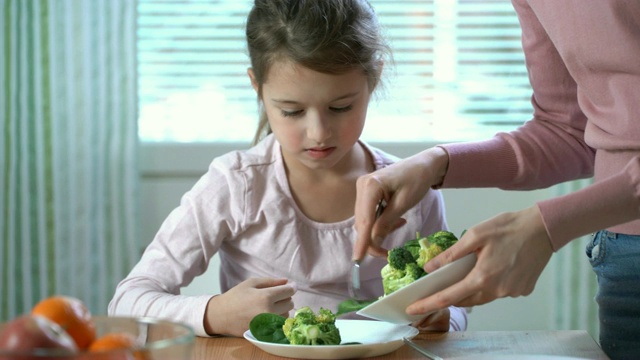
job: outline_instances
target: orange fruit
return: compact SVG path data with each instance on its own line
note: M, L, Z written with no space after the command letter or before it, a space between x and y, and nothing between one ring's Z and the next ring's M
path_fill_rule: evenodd
M132 335L125 333L107 333L93 341L89 347L90 352L104 351L120 349L131 349L135 348L136 344L135 339Z
M96 331L90 311L82 301L76 298L67 296L53 296L44 299L34 306L31 312L32 315L45 317L56 323L72 337L79 349L86 349L96 339Z
M111 332L103 335L94 340L87 350L91 353L106 352L112 352L110 359L128 359L145 360L146 358L142 352L137 350L136 338L132 334L117 332ZM130 353L118 352L113 352L117 350L130 350Z

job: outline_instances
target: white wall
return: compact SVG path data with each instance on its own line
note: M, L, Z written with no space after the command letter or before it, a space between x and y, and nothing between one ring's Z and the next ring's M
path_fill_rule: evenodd
M247 147L246 144L213 145L207 144L196 145L190 144L156 145L144 144L141 155L142 181L141 188L142 226L141 234L146 242L151 241L160 224L172 209L176 207L182 194L187 191L206 170L211 160L216 156L234 149ZM547 266L540 279L533 294L527 297L501 299L485 305L475 307L470 314L469 330L544 330L553 329L550 315L552 288L551 277ZM450 228L456 233L501 212L519 209L529 206L537 200L551 196L552 190L543 190L524 192L510 192L493 189L457 189L443 191ZM216 256L209 270L183 290L184 294L219 293L218 278L218 269L219 263ZM399 156L404 157L426 148L432 144L372 144Z

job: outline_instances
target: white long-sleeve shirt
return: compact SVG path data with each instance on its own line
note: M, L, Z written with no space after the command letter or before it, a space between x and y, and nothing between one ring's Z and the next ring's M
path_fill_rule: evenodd
M252 277L286 278L297 284L297 291L293 298L295 308L309 306L316 311L321 307L336 311L339 303L349 297L346 281L350 272L352 250L356 237L353 217L336 223L319 223L308 218L298 207L291 194L279 145L273 136L269 136L248 151L234 151L214 159L208 170L182 198L179 206L170 213L139 261L125 279L119 283L109 307L108 315L149 316L167 318L189 324L199 336L206 336L203 323L206 306L213 293L197 296L180 295L180 289L206 270L212 257L219 252L221 262L220 283L223 292ZM390 235L382 245L387 248L398 246L415 237L417 231L425 235L447 228L443 201L440 192L431 191L420 203L404 215L407 224ZM383 294L380 272L387 259L368 257L361 264L362 296L375 299ZM371 153L376 170L388 166L398 159L363 143L364 147ZM465 330L467 321L465 309L451 307L451 330Z

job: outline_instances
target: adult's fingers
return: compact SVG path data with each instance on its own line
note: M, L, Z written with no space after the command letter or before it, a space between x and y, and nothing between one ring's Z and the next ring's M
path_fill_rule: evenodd
M492 251L484 248L482 252L477 252L478 259L473 268L465 278L435 294L417 301L406 309L408 314L424 314L453 305L461 307L470 307L485 304L499 298L527 295L532 292L540 272L530 267L519 269L517 263L513 266L507 266L499 259L491 258Z
M413 315L428 314L448 307L454 305L462 307L468 307L483 304L496 298L481 298L488 294L481 294L482 289L477 287L473 281L468 277L455 284L443 290L423 299L417 301L410 305L406 310L406 314Z
M380 245L384 240L384 236L378 236L373 238L371 245L368 249L368 254L375 257L387 257L388 253L388 249L381 247ZM407 223L404 218L400 218L391 226L387 228L390 229L382 232L387 234L392 232L401 227ZM376 223L384 221L383 219L379 219ZM376 230L373 230L374 235L376 232Z
M352 258L355 260L361 260L367 252L375 256L387 252L379 246L381 241L375 241L372 231L376 222L376 208L381 199L387 199L382 183L374 173L360 177L357 181L356 185L357 189L355 208L355 225L357 236ZM377 231L385 230L378 225Z

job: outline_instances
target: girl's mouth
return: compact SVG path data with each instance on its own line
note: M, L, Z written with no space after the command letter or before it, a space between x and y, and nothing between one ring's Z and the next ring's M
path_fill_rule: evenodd
M324 147L322 148L310 148L306 150L310 157L314 158L315 159L322 159L327 157L330 156L335 149L335 147Z

